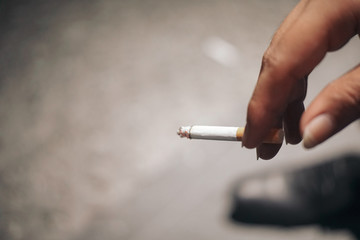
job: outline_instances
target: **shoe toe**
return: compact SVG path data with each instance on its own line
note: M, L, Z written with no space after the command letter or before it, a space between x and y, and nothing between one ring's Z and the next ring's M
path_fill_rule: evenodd
M234 193L234 209L231 216L233 220L251 223L273 224L282 225L291 225L298 224L311 217L311 212L306 211L307 207L304 207L304 202L299 201L296 194L291 187L287 178L281 174L272 174L267 176L257 177L250 178L241 182L236 186Z
M278 172L260 174L240 180L235 187L233 193L233 208L231 213L231 217L234 221L247 223L292 226L317 223L342 213L357 203L360 198L359 194L360 184L360 157L348 156L344 156L313 166L292 171Z

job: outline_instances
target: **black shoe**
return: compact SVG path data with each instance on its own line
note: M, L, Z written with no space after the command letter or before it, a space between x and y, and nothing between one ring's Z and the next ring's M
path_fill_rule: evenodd
M314 166L296 170L284 172L273 172L261 174L243 179L237 183L233 193L233 206L231 214L231 219L237 222L267 225L294 226L319 223L318 224L328 225L349 224L355 221L358 225L360 222L360 156L352 154L333 159Z

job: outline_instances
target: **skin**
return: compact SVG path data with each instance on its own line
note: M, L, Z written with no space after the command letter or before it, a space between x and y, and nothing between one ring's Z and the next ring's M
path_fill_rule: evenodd
M322 90L305 111L303 101L306 95L307 77L325 56L327 52L338 50L352 38L360 32L360 0L302 0L289 14L275 34L268 48L264 54L258 81L248 106L247 121L243 142L244 146L248 148L257 148L257 156L263 159L272 159L280 149L281 145L260 144L270 129L276 127L284 127L286 142L292 144L298 144L301 140L307 126L319 115L326 114L330 117L332 124L330 128L315 134L318 145L360 117L360 65L354 68L340 78L335 80Z

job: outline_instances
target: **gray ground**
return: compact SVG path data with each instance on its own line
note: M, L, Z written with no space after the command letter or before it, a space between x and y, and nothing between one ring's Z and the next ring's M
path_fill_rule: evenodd
M255 161L255 151L241 148L239 143L210 142L180 139L175 134L178 127L186 124L244 125L247 104L256 81L262 54L276 28L297 1L291 0L266 1L262 0L201 0L87 1L69 1L71 0L4 1L0 2L0 120L0 239L67 239L178 240L247 239L353 239L347 231L329 232L314 226L291 229L267 228L231 224L227 219L230 186L238 177L267 169L277 169L308 164L340 152L355 151L359 148L359 125L355 124L314 150L306 151L300 146L285 146L273 161ZM311 76L307 104L323 86L355 65L359 60L359 40L354 38L342 51L330 54Z

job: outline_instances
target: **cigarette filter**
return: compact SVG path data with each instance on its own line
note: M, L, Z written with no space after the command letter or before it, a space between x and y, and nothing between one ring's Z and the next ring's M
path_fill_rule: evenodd
M242 141L243 136L244 132L244 127L235 127L213 126L203 126L196 125L190 126L180 127L177 133L181 138L185 137L191 139L200 139L213 140L234 141ZM271 129L267 136L266 136L263 142L264 143L279 144L283 143L284 133L282 129Z

